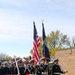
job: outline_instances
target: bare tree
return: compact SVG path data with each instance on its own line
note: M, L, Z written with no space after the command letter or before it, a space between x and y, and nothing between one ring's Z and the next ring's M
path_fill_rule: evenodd
M0 59L1 61L6 60L11 60L12 58L12 57L4 53L0 53Z
M67 44L68 45L71 51L70 54L72 54L72 47L73 49L72 44L72 42L69 38Z

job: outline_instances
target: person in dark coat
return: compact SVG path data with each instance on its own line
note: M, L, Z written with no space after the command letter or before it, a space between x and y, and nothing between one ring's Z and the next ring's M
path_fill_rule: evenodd
M30 68L29 59L27 58L25 58L24 64L25 72L24 70L25 75L30 75Z
M18 67L20 75L25 75L24 72L25 68L24 68L22 60L21 60L19 61L18 62ZM15 74L18 74L18 71L16 67L15 70Z
M3 75L3 72L1 62L0 63L0 75Z
M62 70L60 64L59 66L59 61L60 60L56 59L54 60L54 64L52 68L52 75L56 75L65 74L67 71Z
M5 63L5 67L1 70L3 70L3 74L10 74L10 66L7 65L7 63Z
M13 75L15 74L15 70L16 64L14 63L13 62L10 68L10 74Z
M36 71L37 75L46 75L47 73L47 69L48 65L47 64L46 59L47 58L43 57L41 59L40 57L40 62L36 67Z
M35 74L35 69L36 67L33 57L29 62L30 65L29 66L30 74Z

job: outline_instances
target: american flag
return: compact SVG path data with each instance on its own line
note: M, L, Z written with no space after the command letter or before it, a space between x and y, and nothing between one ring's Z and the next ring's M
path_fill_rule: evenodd
M36 63L37 65L39 58L40 60L40 56L39 53L38 48L40 45L40 40L38 35L37 34L36 25L35 27L35 22L33 22L34 28L34 35L33 48L33 54L34 60Z

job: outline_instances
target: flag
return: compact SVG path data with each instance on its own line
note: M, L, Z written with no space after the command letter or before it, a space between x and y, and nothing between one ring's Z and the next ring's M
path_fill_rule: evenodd
M43 55L47 60L48 63L50 61L50 57L49 50L47 46L46 36L45 33L44 24L42 22L42 31L43 29L42 33L43 43Z
M34 34L33 38L34 36L33 47L33 54L34 60L36 63L37 65L39 58L40 60L40 56L39 53L38 48L40 45L40 40L38 35L37 34L36 25L35 27L35 22L33 22L34 28Z

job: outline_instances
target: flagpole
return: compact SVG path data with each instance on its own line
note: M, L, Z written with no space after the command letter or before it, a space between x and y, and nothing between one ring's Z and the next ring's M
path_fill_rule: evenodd
M42 20L42 28L44 24L44 20ZM42 39L42 47L44 45L44 41ZM47 58L45 56L44 57L45 51L43 54L43 57ZM43 34L42 37L43 39ZM43 49L44 50L44 46ZM42 31L43 33L43 30Z

